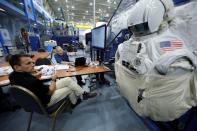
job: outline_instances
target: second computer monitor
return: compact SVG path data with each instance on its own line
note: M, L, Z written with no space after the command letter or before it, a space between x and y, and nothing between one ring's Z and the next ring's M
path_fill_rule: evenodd
M92 48L105 49L106 41L106 25L102 25L102 26L97 27L91 30L92 38L91 46Z

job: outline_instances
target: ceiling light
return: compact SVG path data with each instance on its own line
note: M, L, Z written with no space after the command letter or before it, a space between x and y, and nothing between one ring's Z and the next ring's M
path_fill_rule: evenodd
M21 2L18 4L23 5L25 5Z
M101 9L99 9L99 12L101 12Z
M57 0L54 1L57 2Z
M116 4L116 1L114 1L114 4Z
M1 8L0 7L0 11L5 12L5 10Z
M106 1L109 3L111 3L111 1L109 0Z
M59 11L60 11L60 8L56 9Z
M72 6L70 7L73 9L76 7Z
M88 4L91 6L94 4L92 2Z
M71 14L74 15L74 13Z
M85 12L88 13L88 11Z
M68 1L69 0L65 0L66 4Z
M109 14L107 12L106 17L109 17Z
M108 6L108 10L109 9L112 7Z

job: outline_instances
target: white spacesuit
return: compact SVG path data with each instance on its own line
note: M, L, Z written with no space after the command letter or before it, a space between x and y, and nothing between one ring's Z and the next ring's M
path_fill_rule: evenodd
M196 91L197 86L196 77L197 57L190 51L189 51L184 41L177 35L172 33L168 24L173 18L173 2L170 0L141 0L132 8L130 17L128 19L128 28L134 33L134 37L127 41L119 45L116 55L115 67L116 79L122 94L128 101L132 108L140 115L149 117L157 121L168 121L173 120L179 117L193 106L197 106L197 100Z

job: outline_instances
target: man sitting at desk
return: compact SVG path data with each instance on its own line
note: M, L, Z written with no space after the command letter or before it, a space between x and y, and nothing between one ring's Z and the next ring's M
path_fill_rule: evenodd
M34 67L34 63L30 56L25 54L16 54L18 55L14 55L10 58L9 62L14 71L9 75L9 79L11 84L14 85L19 85L24 87L32 91L41 101L45 106L49 106L54 104L66 97L68 95L70 100L72 104L76 104L78 96L82 96L84 100L85 99L89 98L94 97L98 94L94 93L88 93L83 90L74 80L69 77L63 78L56 81L57 77L56 75L52 76L51 84L50 85L46 85L42 82L44 81L39 80L41 73L35 70Z
M57 63L64 64L69 64L69 58L66 52L64 52L62 48L60 46L56 46L55 49L55 53L54 57L55 57ZM79 76L76 76L77 82L79 85L85 85L85 84L82 80L82 79L81 75L77 75Z

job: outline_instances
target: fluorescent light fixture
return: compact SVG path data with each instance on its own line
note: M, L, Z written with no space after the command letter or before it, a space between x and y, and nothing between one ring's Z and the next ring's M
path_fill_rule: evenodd
M73 9L76 7L72 6L70 7Z
M68 1L69 0L65 0L66 4Z
M88 4L91 6L94 4L92 2Z
M56 2L59 0L54 0Z
M23 5L25 5L21 2L18 4Z
M0 11L5 12L5 10L1 8L0 7Z

